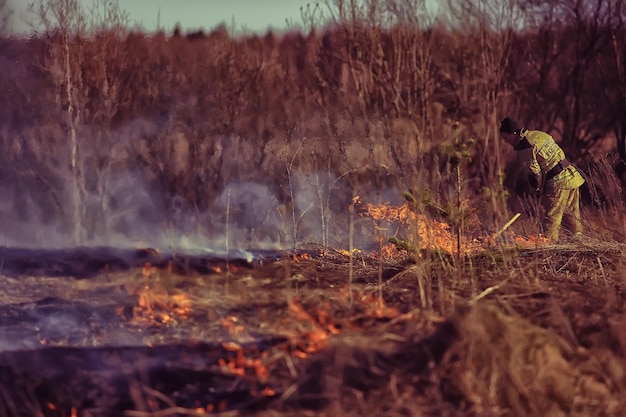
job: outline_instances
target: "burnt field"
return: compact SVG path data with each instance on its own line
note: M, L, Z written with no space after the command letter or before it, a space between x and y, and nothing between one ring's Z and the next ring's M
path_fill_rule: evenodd
M573 1L505 3L495 0L450 1L450 20L433 21L414 1L328 1L328 21L307 5L309 31L236 36L223 25L208 33L154 32L131 26L118 2L97 0L90 11L71 1L50 0L30 9L43 30L27 38L10 36L2 30L7 15L0 10L0 391L0 417L218 416L623 417L626 376L625 258L626 110L626 0ZM548 245L538 229L543 212L525 172L499 137L498 122L507 116L552 135L587 180L581 190L585 229L582 241Z
M125 251L100 248L55 251L3 250L0 332L3 345L0 354L0 411L7 416L161 416L213 414L275 416L325 415L452 416L620 416L623 410L625 330L622 245L589 240L581 244L546 247L499 246L459 257L440 251L421 251L419 255L389 249L368 253L313 248L298 252L250 252L246 257L170 254L147 249Z

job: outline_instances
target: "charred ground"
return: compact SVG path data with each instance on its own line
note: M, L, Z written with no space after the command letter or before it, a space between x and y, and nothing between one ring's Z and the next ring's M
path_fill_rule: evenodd
M2 332L14 342L0 353L2 376L0 408L10 416L193 415L208 413L269 416L312 415L399 415L619 416L623 407L625 331L622 246L597 243L533 249L500 248L462 259L436 252L388 257L333 251L318 249L300 253L284 253L251 262L179 256L175 260L151 251L128 252L122 269L119 253L89 251L90 256L118 260L117 267L98 266L89 276L63 276L45 260L45 267L20 274L20 266L3 270L2 285L6 289L0 310ZM56 256L63 269L77 262L68 251L65 258ZM30 266L43 258L31 252Z
M223 413L227 415L546 416L622 416L624 379L623 244L624 93L624 38L623 1L599 1L584 10L603 11L591 19L574 0L556 8L517 8L511 21L495 22L475 0L457 2L460 20L430 26L406 10L406 2L385 1L398 25L389 26L366 10L309 33L236 37L223 28L193 37L125 30L122 15L83 28L84 10L67 8L73 2L46 2L57 12L40 17L52 26L38 37L0 39L0 224L3 246L26 248L0 251L0 416L161 416ZM586 240L574 245L517 249L474 239L495 234L516 212L524 215L513 227L522 237L537 236L537 200L518 185L525 177L498 138L498 120L511 112L528 127L550 131L585 174ZM376 245L390 236L399 237L398 221L427 229L420 239L438 248L411 254L381 251ZM214 253L188 254L190 249L252 248L294 248L291 254L219 257ZM455 233L481 250L454 257ZM176 247L175 254L119 249L140 242L140 247ZM380 218L360 219L357 196ZM405 190L412 190L413 218L400 202ZM54 247L104 245L112 248L58 250ZM307 241L327 248L295 253ZM509 30L522 20L529 23L523 34Z

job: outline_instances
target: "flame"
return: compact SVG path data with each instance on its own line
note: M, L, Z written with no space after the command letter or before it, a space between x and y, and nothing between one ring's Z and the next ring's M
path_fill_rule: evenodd
M362 254L362 251L356 248L353 248L351 252L347 250L341 249L337 249L336 252L342 255L347 257L351 255L360 254Z
M265 397L277 396L275 389L269 385L271 373L268 365L278 357L269 350L246 347L245 343L256 341L236 315L227 315L219 319L221 325L232 339L221 342L223 353L217 361L216 365L222 373L240 378L252 379L260 384L259 388L251 390L251 395ZM285 317L283 331L288 341L272 347L286 352L295 358L306 359L311 355L327 347L332 337L341 333L341 328L336 321L330 299L313 309L306 307L295 297L287 305L287 313ZM141 271L141 284L134 290L137 297L137 305L134 310L134 320L150 320L166 324L168 316L188 317L192 311L191 299L188 294L180 292L172 294L158 280L158 272L152 265L144 265ZM401 313L395 308L386 306L384 300L371 294L356 293L353 298L365 315L378 319L395 319L401 317ZM199 414L216 412L225 410L228 405L225 401L204 406L195 404L195 411ZM342 287L338 300L342 302L342 296L347 301L348 290Z
M232 338L240 343L253 342L254 338L250 336L243 325L239 323L239 319L235 316L231 315L229 316L221 317L220 322L223 328L226 329L229 334Z
M182 318L187 318L191 315L192 311L192 305L190 296L186 293L181 292L176 294L171 295L171 301L172 311L177 315Z
M228 271L231 273L235 274L239 272L240 268L235 264L231 262L228 262L227 265Z
M457 253L459 248L459 238L451 232L451 226L446 223L429 218L423 214L418 214L411 210L408 202L400 206L393 206L389 204L373 204L369 203L363 204L359 197L354 197L353 204L360 204L360 215L371 217L374 222L375 230L385 230L381 225L382 221L408 226L417 236L413 244L420 249L442 250L448 253ZM495 233L485 236L471 239L464 235L460 236L461 251L466 254L480 253L488 248L496 246L497 242ZM548 245L552 242L541 235L524 237L516 235L512 232L508 232L512 237L512 243L521 248L534 248ZM380 250L371 256L381 256L387 259L395 259L400 253L396 244L385 244L380 246ZM466 220L466 226L471 224L473 229L479 229L478 217L474 216ZM464 201L463 205L467 206L468 201Z
M129 288L130 293L137 297L137 305L133 307L133 316L131 320L139 324L145 323L159 325L165 325L176 319L187 319L193 311L191 298L190 294L179 290L171 291L164 285L160 281L160 270L147 261L142 267L140 273L140 283ZM124 316L124 307L117 309L119 315Z
M380 255L384 259L397 259L400 255L401 252L395 244L388 243L381 246L378 254L374 253L370 254L370 258L374 258Z
M374 294L353 292L346 288L339 289L339 297L328 300L313 308L304 305L298 297L293 298L286 304L287 312L277 332L286 338L286 342L278 344L267 350L251 348L258 339L249 331L241 320L235 315L227 315L219 318L219 323L229 336L221 343L222 353L215 365L222 373L255 381L260 385L250 394L266 397L276 396L276 391L269 385L271 374L269 365L277 360L276 349L283 351L295 358L305 359L326 348L335 336L340 335L344 328L358 329L360 321L347 319L339 323L333 312L337 310L337 306L331 306L331 302L350 302L350 308L359 308L359 320L364 316L376 319L391 320L404 319L402 314L397 308L386 305L383 298ZM137 302L132 311L132 320L139 324L163 325L187 318L193 313L193 299L189 293L171 288L164 284L163 272L147 261L138 272L136 285L128 289L136 296ZM195 404L197 413L211 413L226 410L227 402L211 404ZM399 219L409 213L407 207L394 209L390 207L375 213ZM293 255L294 262L310 259L310 254ZM399 252L393 245L382 246L391 254ZM351 256L349 251L336 251L334 255ZM124 315L123 307L118 314ZM355 250L352 254L361 252Z
M289 312L292 319L292 324L300 324L305 329L298 333L290 335L291 343L295 348L294 354L301 358L306 358L310 354L319 351L325 347L329 339L329 335L339 331L333 326L329 326L328 319L329 314L322 309L318 313L317 318L307 311L294 299L288 306Z
M230 356L218 359L218 363L222 371L231 375L244 376L248 374L248 370L252 371L259 382L263 384L267 383L269 376L269 371L260 358L250 358L245 356L243 347L239 344L235 342L222 342L222 347L228 352L235 353L234 357Z
M319 351L326 346L331 335L339 334L339 330L330 320L331 316L328 309L328 305L324 306L315 313L311 313L304 309L295 299L288 306L289 315L285 319L287 343L276 347L282 350L286 350L295 357L305 360L311 354ZM269 359L269 353L265 351L252 351L247 356L242 344L233 340L223 342L222 346L225 352L224 356L217 361L222 372L241 377L255 377L260 384L268 384L270 373L266 363ZM220 319L222 325L234 339L240 340L245 339L254 340L247 333L245 328L235 316L228 316ZM267 386L256 394L262 396L272 396L276 394L272 388Z
M553 242L547 238L540 234L538 235L532 235L525 237L516 235L512 232L512 237L516 244L520 247L526 249L531 249L539 247L544 247L551 244Z
M452 253L456 251L457 245L456 237L450 233L450 226L446 223L431 219L422 214L417 214L412 211L408 203L398 206L394 206L387 204L375 204L367 203L363 206L362 215L371 217L375 222L374 226L378 230L383 230L379 223L383 220L392 223L397 223L406 225L417 231L419 238L417 243L420 249L439 249ZM384 255L394 255L388 246L386 246Z
M311 256L308 254L307 253L297 254L293 253L295 254L292 254L292 260L296 262L300 262L311 259Z
M377 318L382 319L391 319L399 317L401 313L397 308L393 307L389 307L385 305L384 299L380 297L376 297L372 294L362 294L359 299L362 305L366 306L367 315Z

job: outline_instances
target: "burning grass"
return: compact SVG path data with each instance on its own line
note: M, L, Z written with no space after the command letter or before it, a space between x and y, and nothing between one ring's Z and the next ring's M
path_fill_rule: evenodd
M126 89L123 80L106 80L136 98L67 97L69 105L58 106L59 91L96 92L91 74L115 74L81 67L91 59L72 59L69 49L88 57L106 50L88 43L64 44L63 37L28 41L53 55L36 58L51 104L24 89L22 113L33 115L26 104L40 102L39 123L26 116L28 127L5 128L10 146L6 147L5 177L12 179L6 194L16 197L4 231L19 241L30 230L39 242L47 240L41 226L66 217L66 210L56 197L66 194L66 184L76 184L75 194L89 196L92 190L120 190L98 197L99 203L75 206L77 230L96 235L162 214L153 211L154 200L128 199L144 183L162 185L172 227L198 211L209 214L181 228L210 227L211 235L241 227L251 239L296 245L308 208L298 213L295 189L309 184L308 195L316 195L313 213L319 213L324 243L354 190L394 189L407 177L421 177L440 188L434 200L455 194L453 208L422 207L364 204L356 198L350 205L374 223L377 250L364 253L351 248L280 254L262 262L167 255L148 250L130 254L80 250L3 253L0 280L0 416L85 416L262 415L509 416L620 416L624 386L623 244L550 245L538 234L519 232L512 223L485 225L461 195L480 184L463 178L486 178L502 168L498 157L482 150L489 162L469 165L471 136L484 137L485 126L468 119L448 125L454 106L442 112L419 98L406 101L433 107L435 126L418 126L411 117L378 106L399 104L385 99L385 81L364 90L362 80L343 79L364 62L386 63L369 55L344 57L349 67L323 64L337 59L327 51L371 51L368 32L348 41L358 48L334 48L346 44L341 31L319 36L233 40L223 33L197 40L203 50L215 43L218 56L201 54L207 65L197 65L198 54L178 52L196 47L176 37L103 39L117 46L103 62L125 62L125 73L154 75ZM171 103L192 103L183 120L149 121L152 114L165 114ZM231 185L267 179L248 199L231 194ZM148 73L142 69L173 54L183 58ZM66 77L53 77L58 56L67 56ZM128 211L139 215L111 223L92 221ZM255 235L259 217L281 226ZM451 150L440 149L428 132L455 143ZM259 202L267 201L266 216L246 217ZM393 58L416 49L402 46L389 49ZM58 126L74 108L76 125ZM597 178L615 180L611 170L598 170ZM489 197L496 201L501 185L483 184L492 188ZM201 70L201 76L179 77L192 67ZM596 204L606 197L598 187L592 197ZM234 91L254 91L254 98L229 93ZM153 95L169 85L176 94ZM97 109L104 102L129 107ZM199 91L200 100L189 99L188 91ZM281 187L280 199L266 191ZM454 80L455 71L437 71ZM71 165L67 138L73 138ZM404 58L397 69L416 62ZM247 89L253 79L265 85ZM93 137L93 146L76 138ZM495 168L493 173L477 172L487 166ZM485 51L473 50L482 63ZM320 90L320 74L329 76ZM214 197L226 190L226 202ZM396 120L374 114L397 114ZM213 98L205 86L217 87ZM345 166L364 168L345 173ZM149 54L127 54L133 48ZM285 92L258 96L261 91ZM214 82L225 74L229 82ZM200 111L208 104L216 111Z
M521 216L517 213L513 218L497 231L493 232L485 231L475 213L466 220L465 231L457 226L456 232L449 223L431 218L425 214L417 212L414 206L409 202L396 206L388 204L379 204L363 203L358 196L352 201L360 206L360 215L370 217L373 221L377 230L389 232L391 228L395 228L393 235L389 240L392 244L383 246L383 256L390 258L397 257L397 252L392 248L414 252L427 250L442 251L449 254L459 254L475 256L490 249L500 248L504 245L521 249L527 249L545 247L549 246L552 242L540 234L525 236L519 235L511 230L506 230ZM403 230L408 238L398 237L398 230ZM390 226L386 228L382 225L383 221ZM505 231L507 238L503 238Z
M1 331L23 344L4 347L0 361L5 376L0 404L6 415L84 416L113 415L196 415L228 412L234 415L348 415L432 416L501 415L520 416L595 415L618 416L623 405L624 369L622 266L621 246L576 248L571 246L548 251L542 248L466 257L462 265L397 251L393 260L370 254L322 250L296 256L287 253L262 263L240 264L236 270L211 268L178 269L171 262L147 263L142 259L125 271L95 273L86 279L37 275L15 277L1 276L6 293L1 310ZM350 255L359 259L352 264L352 283L348 280Z
M137 251L130 255L103 256L95 263L69 253L52 261L49 253L29 254L30 265L9 256L3 284L6 288L0 329L23 344L4 347L0 362L14 384L1 386L0 409L13 416L124 415L138 417L158 415L198 415L222 413L288 416L308 414L325 415L497 415L526 416L595 415L618 416L626 383L620 322L625 323L622 308L622 245L602 246L549 245L540 237L520 237L511 232L506 243L497 238L516 218L495 233L460 240L447 224L415 213L408 204L399 207L364 204L360 214L371 218L381 235L400 223L416 238L414 247L391 240L374 252L321 249L272 255L270 259L247 260L168 256L152 250ZM591 310L603 317L587 317ZM85 271L86 265L96 266L96 270ZM69 278L76 271L88 272Z

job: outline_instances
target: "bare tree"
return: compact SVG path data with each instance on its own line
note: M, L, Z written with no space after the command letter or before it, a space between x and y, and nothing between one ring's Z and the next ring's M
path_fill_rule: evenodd
M105 0L93 0L90 8L86 8L83 2L76 0L40 0L29 7L34 17L32 24L34 28L42 27L50 40L48 59L44 64L54 80L58 97L57 101L61 106L65 115L65 124L69 138L69 162L73 185L71 194L72 202L72 214L70 222L73 226L72 235L73 244L82 246L89 231L86 222L88 215L85 204L86 188L84 144L78 135L85 123L88 86L93 80L86 81L86 77L94 75L85 73L86 62L88 58L87 49L88 39L108 31L121 32L127 22L127 16L119 7L118 3ZM105 119L110 120L116 109L117 97L120 87L111 76L109 53L116 53L120 43L97 42L102 49L94 55L101 64L93 71L101 71L96 83L104 104Z
M503 106L507 108L507 99L510 93L505 77L507 66L511 51L511 41L519 16L519 10L516 6L516 0L463 0L447 2L452 19L450 30L458 33L460 42L458 54L452 58L460 71L457 80L456 90L460 96L459 100L468 111L461 113L469 115L471 120L461 120L464 122L473 121L482 139L479 162L482 167L478 170L485 176L484 183L492 184L502 170L502 164L498 128Z
M611 105L614 110L612 119L620 157L619 166L619 170L623 172L626 171L626 65L626 5L624 0L615 0L611 5L611 13L612 18L610 22L611 38L611 43L613 50L616 76L613 82L608 83L611 88L605 89L607 100Z
M532 122L536 127L554 131L560 136L563 148L575 158L585 150L592 148L604 139L610 128L612 111L602 93L604 86L613 76L614 61L609 63L606 58L612 54L610 23L614 8L623 0L527 0L524 4L527 35L521 34L510 67L518 81L528 92L522 96L530 96L530 92L538 92L533 99L527 99L520 104L521 112L526 116L527 122Z
M65 109L66 126L70 145L70 169L72 176L72 212L71 219L73 244L77 245L83 242L82 231L84 180L79 158L79 143L77 133L77 126L81 123L80 116L80 91L77 87L80 82L78 69L82 59L81 52L82 44L86 31L86 24L79 0L39 0L39 3L31 4L30 9L34 16L33 27L43 27L50 40L48 70L58 88L58 101Z

